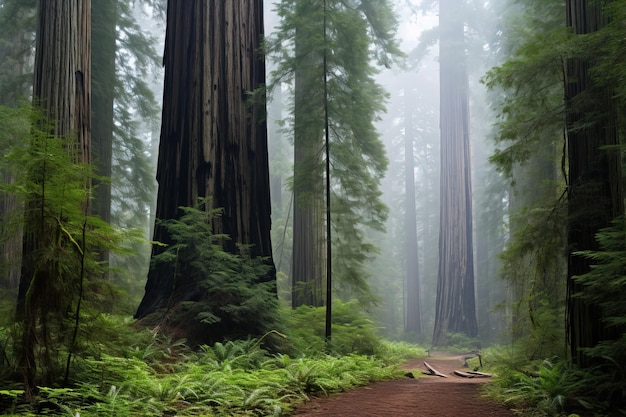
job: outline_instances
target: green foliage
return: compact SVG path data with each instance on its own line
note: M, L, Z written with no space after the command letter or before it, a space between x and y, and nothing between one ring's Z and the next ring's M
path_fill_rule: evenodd
M179 219L172 219L161 222L174 242L161 253L153 257L154 267L164 269L173 275L178 294L185 294L184 299L175 309L166 313L172 325L179 329L188 328L193 343L207 343L232 338L244 338L250 335L257 336L275 328L277 317L277 301L274 282L261 282L261 278L265 276L269 267L262 258L251 258L246 247L240 247L240 254L235 254L224 251L220 242L229 237L212 233L212 219L219 214L219 210L206 211L200 208L180 207L182 214Z
M561 416L565 413L578 411L588 413L591 408L601 412L601 408L593 398L590 380L593 376L589 371L580 370L558 358L539 360L528 362L523 356L502 352L493 351L486 357L491 357L490 372L494 372L496 376L491 384L486 384L486 392L493 398L508 405L521 415L536 416Z
M380 341L376 334L376 329L372 320L363 313L355 302L344 303L339 300L334 300L333 307L332 342L330 349L333 353L340 354L353 354L351 353L370 355L376 353L380 347ZM287 325L287 332L292 348L296 353L313 354L327 350L325 338L325 307L319 307L301 306L293 311Z
M389 341L382 338L376 355L391 363L401 363L409 359L426 356L427 352L423 347L407 342Z
M2 108L0 112L0 124L7 128L2 139L7 149L1 162L3 168L14 174L13 181L0 184L0 191L17 199L21 204L16 205L15 212L6 214L11 226L5 228L15 230L23 224L25 240L30 248L25 257L21 289L18 300L18 316L10 340L16 353L12 360L28 357L22 368L34 373L31 377L56 382L65 368L65 374L69 373L71 356L85 351L83 319L94 316L94 311L115 302L115 291L105 282L101 281L103 267L98 260L98 254L102 249L123 251L123 240L133 235L116 231L96 217L88 214L91 189L89 185L95 177L88 164L75 163L73 138L51 137L49 121L36 109L24 107L17 110Z
M383 230L388 210L381 200L380 183L388 163L384 148L374 125L383 111L386 93L374 78L378 70L370 62L375 61L387 67L402 56L395 39L396 21L389 2L364 0L349 4L339 1L322 2L314 0L301 1L285 0L277 3L277 12L282 21L276 36L266 44L266 53L278 61L276 70L272 72L272 89L290 84L289 117L284 122L293 139L297 155L305 155L295 164L292 187L299 197L295 204L308 205L318 209L323 198L323 161L325 108L327 108L330 149L331 212L334 275L344 298L357 297L370 304L372 299L364 266L377 252L376 247L365 238L367 229ZM328 89L324 88L322 75L326 72Z
M109 324L120 331L120 340L128 341L127 357L102 354L98 357L80 359L75 382L70 388L42 388L41 393L32 404L25 404L20 399L21 390L0 390L0 413L8 411L22 415L105 416L217 415L288 415L295 405L305 401L312 395L329 395L369 383L373 381L400 377L403 372L395 366L399 357L380 356L376 357L353 355L338 357L323 355L309 355L294 358L284 354L270 355L261 348L262 339L252 339L205 345L195 352L183 346L177 347L177 355L157 358L148 353L155 347L160 351L165 351L171 342L146 330L139 332L128 325L126 319L110 318Z
M575 255L589 258L594 263L588 273L574 278L583 285L584 291L576 295L592 305L598 306L602 323L617 336L612 340L606 340L585 350L586 354L593 358L596 365L595 369L594 390L599 398L609 398L620 397L626 388L626 368L624 364L626 359L626 307L624 302L623 289L626 284L626 248L623 244L626 240L626 221L622 218L614 220L612 226L601 230L596 236L600 250L579 252Z
M563 199L565 190L565 155L559 153L564 147L565 110L563 105L564 65L574 47L570 35L565 28L563 1L527 1L524 7L511 7L508 16L503 20L505 30L499 44L507 54L505 62L489 71L483 81L491 91L498 111L495 138L498 148L490 159L513 185L508 197L510 238L500 257L502 266L500 273L510 287L511 301L499 307L509 312L513 339L524 338L526 343L518 345L529 359L538 359L553 355L563 356L564 342L563 322L566 274L565 245L566 206ZM555 179L559 161L561 165L562 180Z
M569 52L570 45L563 20L563 2L551 1L536 2L530 7L525 8L523 13L514 14L507 23L506 49L512 51L505 63L490 70L482 80L490 90L496 89L501 93L497 97L498 118L496 140L499 147L490 159L505 175L513 180L513 167L517 164L525 164L535 153L541 143L551 143L561 138L564 125L563 90L563 66Z
M476 351L480 349L481 345L480 341L478 337L469 337L463 333L446 333L446 346L435 346L432 348L444 348L447 350L462 352L469 351Z
M122 228L142 228L145 239L150 239L149 233L153 219L150 214L154 212L153 206L156 187L155 176L155 164L158 135L160 106L152 89L160 82L161 61L156 42L138 20L138 11L142 5L150 4L154 7L162 7L162 2L143 1L139 2L115 1L117 13L116 32L115 79L109 84L93 86L94 90L98 88L115 89L111 183L111 223ZM146 276L151 245L136 244L132 253L123 255L115 253L111 258L111 264L114 268L110 278L128 292L129 305L125 306L127 312L133 312L143 293L144 282L136 277ZM155 9L153 16L147 16L151 23L162 20Z

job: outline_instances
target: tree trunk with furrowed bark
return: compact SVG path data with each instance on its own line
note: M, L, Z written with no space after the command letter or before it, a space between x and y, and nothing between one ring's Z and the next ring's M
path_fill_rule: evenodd
M40 107L47 121L45 125L38 127L49 135L48 141L59 137L72 138L73 143L66 148L75 163L90 163L91 130L90 63L90 32L91 12L89 0L39 0L38 12L33 92L34 103ZM68 315L68 306L58 302L72 283L62 282L65 278L55 258L42 259L41 251L62 245L56 220L43 215L48 196L42 193L41 198L36 196L26 202L21 275L17 305L17 315L22 324L22 339L20 365L23 374L26 396L29 397L37 382L44 384L51 381L36 381L37 367L50 371L51 356L57 354L50 347L50 335L46 329L49 324ZM44 165L41 187L45 188L46 169ZM35 351L37 346L41 347L41 357L36 357ZM64 213L55 213L59 218L59 223ZM47 375L51 380L55 375Z
M169 0L164 60L165 76L162 124L157 171L158 191L156 217L162 220L179 218L181 206L197 206L199 198L210 197L211 208L222 208L223 214L214 219L213 234L228 234L231 239L223 242L225 250L238 252L237 244L251 245L251 255L266 257L271 268L265 280L275 280L270 242L270 205L267 137L264 100L253 100L249 93L265 83L265 63L259 52L263 31L263 2L259 0ZM198 292L193 281L175 282L173 277L160 269L150 268L145 294L136 314L138 318L188 299ZM164 227L156 224L153 240L169 244L171 239ZM162 247L154 245L153 257L163 251Z
M472 227L472 200L469 133L469 96L465 57L465 45L464 24L460 10L455 0L441 0L439 17L440 39L440 114L441 148L440 209L439 265L435 322L433 337L433 345L445 345L448 333L463 333L470 337L477 337L477 323L475 306Z

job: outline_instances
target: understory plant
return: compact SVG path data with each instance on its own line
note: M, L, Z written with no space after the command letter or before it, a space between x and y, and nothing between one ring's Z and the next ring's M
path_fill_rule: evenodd
M105 251L125 251L126 244L137 237L135 233L116 230L96 216L91 215L89 210L94 180L107 181L95 175L90 165L77 159L78 150L74 138L54 135L53 123L37 107L25 106L17 109L0 108L0 146L3 151L0 167L4 177L0 185L0 192L5 200L13 200L14 204L7 206L2 214L2 232L0 239L3 250L10 243L14 248L16 235L23 251L15 251L10 258L15 264L2 266L20 271L19 285L14 286L17 301L12 310L12 321L3 333L7 337L2 342L3 363L11 376L18 374L29 397L39 385L59 386L69 382L75 358L84 355L94 346L90 344L92 318L115 303L117 292L104 278L106 267L100 260L100 254Z
M483 361L486 370L494 375L493 380L483 386L483 393L514 410L520 416L563 416L580 414L602 416L607 410L607 403L599 400L596 394L594 384L597 377L596 369L585 370L572 365L569 361L556 357L540 360L530 360L526 357L524 348L512 345L490 348L483 352Z
M184 335L192 345L215 342L226 339L234 339L260 336L277 327L278 309L275 282L262 280L270 267L265 259L250 256L248 246L239 246L239 253L231 253L223 249L222 241L230 239L227 235L213 233L212 227L213 219L222 212L218 209L205 210L206 202L201 200L197 207L180 207L182 215L178 218L161 221L173 242L152 259L155 268L162 268L174 276L174 286L169 304L166 309L153 315L152 320Z
M195 351L162 336L152 337L148 330L141 330L138 339L145 345L140 346L129 343L127 349L116 356L106 355L80 360L75 384L69 388L44 388L32 404L19 402L19 391L0 391L0 403L4 411L21 415L34 415L39 414L73 416L129 416L196 415L217 416L288 415L296 405L305 401L312 395L327 395L367 384L374 381L400 377L404 373L388 357L355 355L333 356L320 353L295 357L284 354L271 354L262 348L262 340L258 339L218 342L212 345L203 345ZM171 355L153 356L154 350L162 352L171 351ZM155 345L144 343L152 339Z

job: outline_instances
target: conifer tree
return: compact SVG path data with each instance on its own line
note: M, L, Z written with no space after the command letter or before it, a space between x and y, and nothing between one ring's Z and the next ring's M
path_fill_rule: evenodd
M147 0L140 2L98 0L93 2L92 46L93 70L92 78L93 94L93 161L100 179L95 185L94 213L106 221L123 229L141 229L145 231L145 238L149 239L150 222L153 218L153 204L155 187L152 144L152 133L157 122L159 106L150 84L160 66L160 59L156 50L156 42L149 33L149 29L139 23L141 6L152 3ZM114 282L133 295L140 296L142 281L135 278L146 271L149 250L146 245L139 245L134 253L110 257L103 253L103 260L108 260L114 268L111 277ZM160 18L155 7L151 16L147 16L159 24Z
M448 333L463 333L470 337L477 336L478 329L476 317L474 283L472 205L469 130L469 91L466 63L466 51L463 15L460 9L452 0L439 0L440 59L440 93L441 149L439 264L437 291L437 300L433 338L433 345L437 346L446 345Z
M39 143L33 143L33 152L43 152L45 157L49 139L51 145L55 138L67 138L66 151L72 164L89 164L91 159L90 52L90 26L91 18L90 1L84 0L67 2L62 0L54 1L40 0L38 7L38 13L33 93L34 103L42 108L44 124L38 128L49 136ZM51 347L47 344L52 336L46 331L51 317L67 317L69 307L61 301L67 299L67 291L72 292L75 282L71 282L63 271L70 265L61 265L54 251L62 251L66 245L70 251L77 249L62 224L68 213L63 210L51 213L47 211L49 206L48 199L64 199L63 195L46 193L46 183L56 168L52 160L37 167L32 167L30 174L34 182L39 184L42 192L33 194L26 203L24 227L22 266L17 305L18 318L22 325L21 359L20 365L28 398L35 387L36 368L41 362L36 356L36 346L40 343L45 351L43 362L48 363L52 354ZM75 209L88 213L89 203L85 197ZM88 180L84 180L84 187L88 186ZM65 196L68 201L77 201Z
M294 307L302 304L319 305L323 303L325 261L323 172L324 134L324 105L328 105L330 148L331 215L334 275L338 277L339 287L344 289L344 296L354 295L366 299L370 296L363 266L377 249L364 238L366 228L381 229L388 211L380 199L379 181L388 165L384 150L373 125L384 108L385 93L375 81L376 68L370 63L373 58L380 64L388 65L401 54L395 42L395 19L388 1L360 1L349 4L339 1L308 0L304 1L283 0L276 7L282 23L268 51L279 60L274 75L274 83L293 83L289 123L294 145L294 173L293 177L294 215L292 270L292 302ZM327 53L328 101L324 103L323 86L324 70L323 61L324 49Z
M567 59L565 75L565 93L568 163L568 247L570 251L599 250L595 236L602 229L610 226L612 220L624 214L622 167L622 157L619 147L619 132L615 111L612 88L608 86L599 86L592 76L593 62L583 54ZM592 363L583 351L603 341L622 338L621 329L606 326L599 305L577 295L586 289L575 277L588 273L591 267L589 259L570 252L568 268L568 335L573 360L581 366L589 367ZM567 25L578 38L601 30L608 22L601 3L588 0L567 0L566 5Z
M405 89L404 94L405 105L404 158L405 184L405 257L406 299L406 311L405 332L421 336L422 330L420 280L418 250L415 182L414 129L410 97L411 93L410 89Z
M524 6L511 2L503 20L500 38L494 43L506 59L505 63L490 70L484 80L496 105L497 117L495 136L497 148L491 160L509 183L507 198L510 236L502 255L502 274L510 289L509 304L511 320L511 336L523 350L523 354L531 358L563 353L563 325L565 286L565 202L563 196L564 155L559 155L563 147L563 67L560 55L568 48L563 23L564 3L558 0L553 1L531 2Z
M0 34L0 105L15 107L32 92L32 65L31 60L33 53L32 46L35 34L36 0L27 1L3 0L0 4L0 26L2 30ZM6 288L12 291L17 290L19 283L21 254L22 248L22 231L21 224L12 221L12 216L20 206L15 196L8 194L0 196L1 236L1 257L0 266L2 273L0 280L0 288ZM15 179L14 173L8 170L2 172L1 176L4 183L12 183ZM2 151L7 151L8 142L2 142Z
M182 207L196 207L199 199L210 198L206 210L221 209L221 215L212 218L212 233L229 236L220 243L228 253L237 253L243 245L248 248L250 256L265 261L269 267L257 280L273 283L275 279L270 240L269 176L264 97L256 97L249 94L265 83L265 66L259 50L263 29L262 0L207 1L170 0L168 4L165 55L165 73L163 114L157 171L158 191L154 240L167 245L172 243L172 236L160 222L180 218ZM190 301L206 300L213 293L194 278L198 274L175 274L152 263L148 276L145 294L136 314L137 318ZM153 245L152 259L164 251L163 246Z

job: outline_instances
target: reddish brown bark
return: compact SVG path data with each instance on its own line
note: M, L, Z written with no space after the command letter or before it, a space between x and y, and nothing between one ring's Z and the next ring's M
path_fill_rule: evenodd
M435 324L433 338L433 345L444 345L446 341L446 333L463 333L470 337L477 336L477 326L474 289L472 220L472 199L469 130L469 97L465 58L464 24L457 3L453 0L440 0L440 114L441 146L440 210L439 267Z
M237 244L252 245L251 255L268 257L271 266L269 178L264 100L254 102L248 94L265 83L265 66L259 50L263 32L263 2L259 0L208 1L192 0L169 0L164 60L165 76L162 124L157 172L158 189L156 217L161 220L178 218L180 206L195 206L201 197L211 197L212 207L223 209L223 214L213 223L213 233L230 235L231 240L223 242L226 249L235 253ZM188 299L196 290L194 282L178 282L174 291L174 278L166 272L150 268L145 295L135 316L142 317L160 308ZM165 229L157 224L153 239L166 243L172 243ZM153 246L153 256L161 251L160 246ZM273 267L266 279L274 279Z

